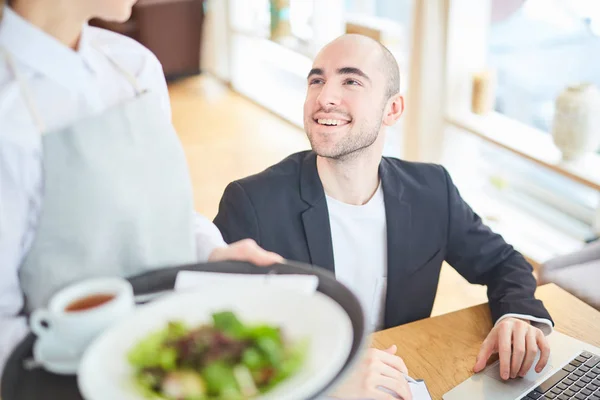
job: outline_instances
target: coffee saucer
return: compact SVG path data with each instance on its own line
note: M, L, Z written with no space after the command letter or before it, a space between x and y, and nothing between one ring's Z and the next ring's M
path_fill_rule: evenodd
M52 335L46 335L43 337L38 337L33 347L33 354L35 362L48 371L56 374L65 375L76 375L82 355L74 353L72 349L70 349L68 344L59 340Z

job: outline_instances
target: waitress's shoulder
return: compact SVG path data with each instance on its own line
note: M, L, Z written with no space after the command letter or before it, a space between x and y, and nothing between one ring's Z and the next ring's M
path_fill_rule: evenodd
M89 26L86 28L94 46L115 60L121 66L133 74L138 77L148 73L150 71L154 72L159 71L162 75L162 66L155 54L146 47L137 41L124 35L106 29Z

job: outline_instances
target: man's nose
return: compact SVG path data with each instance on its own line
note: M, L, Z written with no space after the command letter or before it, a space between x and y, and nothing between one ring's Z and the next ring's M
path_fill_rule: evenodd
M333 106L334 107L340 104L341 96L339 88L335 87L332 83L325 83L322 87L317 99L317 101L322 108L328 108Z

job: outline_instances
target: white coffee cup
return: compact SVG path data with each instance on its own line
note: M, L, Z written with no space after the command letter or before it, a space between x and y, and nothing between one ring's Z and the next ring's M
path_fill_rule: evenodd
M83 281L64 288L52 297L47 308L34 310L29 321L31 329L40 339L50 335L55 339L68 344L73 354L81 354L95 337L111 325L131 313L135 307L135 303L132 286L127 280L120 278L96 278ZM87 299L91 301L93 297L102 295L113 297L96 306L75 311L68 311L67 308L79 300Z

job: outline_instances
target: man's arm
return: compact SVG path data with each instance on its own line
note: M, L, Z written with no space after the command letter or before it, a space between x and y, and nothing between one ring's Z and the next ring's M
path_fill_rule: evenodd
M221 234L217 227L208 219L201 214L195 213L194 218L194 231L196 247L197 259L200 262L206 262L215 249L226 246Z
M532 272L532 266L511 245L507 244L501 236L492 232L462 198L446 170L443 168L446 179L448 194L448 243L446 261L470 282L487 285L487 291L493 322L495 323L505 315L532 316L536 320L542 320L552 321L550 316L540 300L535 299L534 294L537 284Z
M219 211L214 220L215 225L218 227L227 243L232 243L240 240L249 238L255 240L260 246L261 240L256 212L251 200L241 185L237 182L232 182L226 187L219 206Z
M536 282L532 272L532 268L522 255L505 242L501 236L492 232L462 199L446 170L444 169L448 193L448 236L447 261L463 276L471 283L484 284L488 286L488 298L494 326L483 343L474 365L474 372L481 372L485 367L487 361L493 353L499 353L501 378L505 380L511 378L522 377L532 368L536 356L540 351L540 358L534 369L539 373L546 365L550 354L548 342L540 328L551 331L553 323L549 314L541 302L534 297Z

